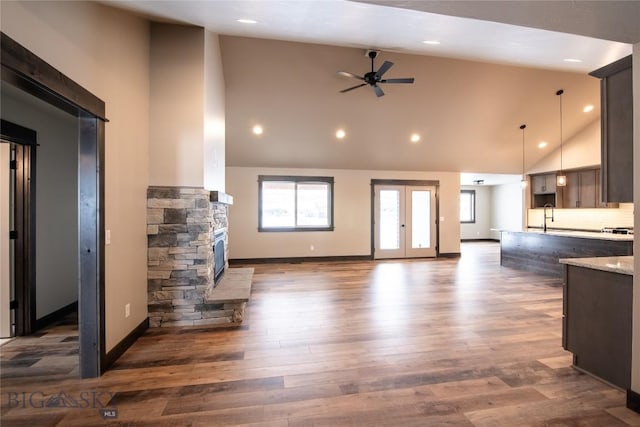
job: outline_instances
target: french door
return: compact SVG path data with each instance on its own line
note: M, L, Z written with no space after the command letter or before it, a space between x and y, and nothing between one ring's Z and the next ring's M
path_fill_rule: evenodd
M374 259L387 258L436 257L436 246L436 188L431 186L391 185L374 185Z

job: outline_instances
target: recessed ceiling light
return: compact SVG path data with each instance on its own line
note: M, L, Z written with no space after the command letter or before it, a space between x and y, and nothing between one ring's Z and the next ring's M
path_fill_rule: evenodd
M346 132L342 129L340 129L336 131L336 138L341 139L342 139L346 136Z
M424 40L423 42L424 44L433 45L439 45L440 43L440 41L436 40Z
M538 148L542 149L543 148L544 148L549 144L545 141L541 141L538 145Z
M259 135L263 134L263 127L260 125L255 125L254 127L253 125L252 131L255 135Z
M583 108L583 112L587 113L593 111L594 109L594 105L590 104L588 105L587 105Z
M245 24L255 24L258 22L252 19L240 18L241 19L237 19L237 22Z
M415 133L413 133L410 138L411 142L415 143L419 142L421 138L419 134Z
M563 60L564 62L575 63L581 63L582 61L582 60L574 58L567 58Z

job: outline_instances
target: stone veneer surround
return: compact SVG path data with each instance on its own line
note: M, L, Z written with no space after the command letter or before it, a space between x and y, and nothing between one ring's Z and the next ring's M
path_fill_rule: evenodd
M151 327L213 325L234 323L234 304L213 304L205 302L205 294L208 287L213 285L214 265L213 249L214 233L220 230L224 232L225 252L228 252L228 204L232 203L230 196L219 197L219 193L213 193L202 188L186 187L149 187L147 193L148 276L148 314ZM228 260L227 253L224 260Z

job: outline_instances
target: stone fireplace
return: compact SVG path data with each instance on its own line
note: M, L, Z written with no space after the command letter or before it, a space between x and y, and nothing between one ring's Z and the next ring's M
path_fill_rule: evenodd
M222 304L208 304L205 298L206 290L214 285L215 275L215 259L223 263L222 269L228 266L228 209L232 201L231 196L218 192L211 192L202 188L186 187L149 187L147 193L148 276L148 312L151 327L168 326L190 326L224 324L230 323L233 319L233 308ZM215 257L214 246L216 240L221 243L224 253Z

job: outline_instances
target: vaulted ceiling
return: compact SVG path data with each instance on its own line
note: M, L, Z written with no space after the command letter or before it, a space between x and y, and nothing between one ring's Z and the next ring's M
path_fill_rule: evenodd
M559 108L555 90L563 88L565 142L599 117L599 82L585 73L631 53L629 42L638 36L638 25L625 25L640 15L640 2L570 2L574 7L552 5L548 2L526 2L322 1L218 1L207 2L175 1L128 1L108 2L146 13L153 18L203 26L220 34L227 92L227 165L332 168L463 171L502 173L520 173L522 166L522 134L518 126L526 122L526 165L534 164L559 145ZM377 98L368 86L343 94L337 92L358 82L336 75L339 69L362 75L371 67L364 55L365 48L382 48L376 67L385 59L396 63L385 77L416 77L414 85L386 85L384 97ZM568 30L581 36L538 29L564 30L560 18L574 15ZM266 131L258 137L251 133L251 126L260 123ZM346 130L346 139L337 141L334 132L339 128ZM613 15L619 17L615 31L607 24ZM256 19L257 24L239 24L237 18ZM410 133L421 134L419 143L409 142ZM596 106L590 114L581 112L586 103ZM550 143L545 150L536 148L542 139ZM440 40L440 45L422 44L422 40ZM563 59L579 59L583 62L567 62ZM506 24L515 23L539 29ZM608 37L604 40L584 36Z

